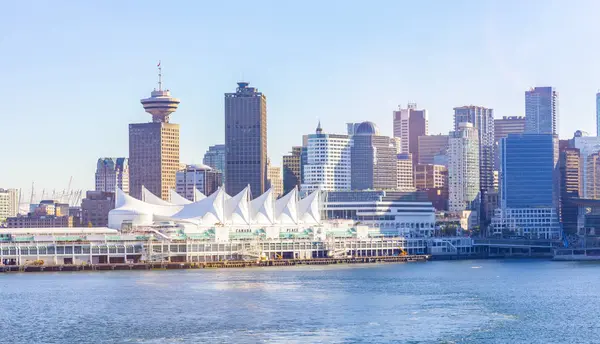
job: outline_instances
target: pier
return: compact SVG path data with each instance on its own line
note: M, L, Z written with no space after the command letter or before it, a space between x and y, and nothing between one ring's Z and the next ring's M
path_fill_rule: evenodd
M327 258L305 259L285 259L273 260L239 261L183 262L182 263L166 262L115 263L105 264L82 264L76 265L72 264L54 265L4 265L0 266L0 272L62 272L85 271L140 270L158 270L191 269L230 268L267 267L309 265L361 264L386 263L425 262L429 260L430 255L406 255L404 256L381 256L359 257Z

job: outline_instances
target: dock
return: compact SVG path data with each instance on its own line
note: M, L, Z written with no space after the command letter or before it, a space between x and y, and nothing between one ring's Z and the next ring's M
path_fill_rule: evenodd
M62 272L85 271L103 271L126 270L161 270L194 269L235 268L266 267L296 266L307 265L363 264L388 263L425 262L430 259L430 255L408 255L404 256L383 256L328 258L298 259L263 260L251 261L223 261L201 262L162 262L128 263L92 264L85 264L77 265L73 264L55 265L0 265L0 272Z

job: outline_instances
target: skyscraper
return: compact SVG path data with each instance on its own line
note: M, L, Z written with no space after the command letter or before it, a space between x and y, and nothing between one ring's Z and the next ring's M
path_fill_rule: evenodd
M95 191L110 192L115 193L117 188L128 194L129 192L129 164L127 158L98 158L95 176Z
M347 134L350 136L354 135L356 130L361 123L346 123L347 129Z
M217 145L209 146L209 149L205 153L203 159L203 164L209 166L217 171L221 172L224 177L225 169L225 158L226 152L224 144L219 144ZM225 183L225 180L222 181Z
M305 158L306 162L302 162L302 183L301 190L305 192L312 192L317 190L328 191L347 191L351 190L351 154L352 140L348 135L330 134L325 133L319 124L315 133L306 136L306 145L301 156Z
M510 134L522 134L525 130L525 117L521 116L504 116L498 119L494 119L494 138L495 142L499 142L503 138L507 137L509 133Z
M399 151L398 140L390 137L380 135L379 130L375 124L367 121L360 124L352 138L353 143L351 151L351 184L353 190L393 190L397 188L397 175L398 160L397 156Z
M446 167L442 165L424 164L420 164L415 167L415 177L414 175L415 183L415 187L419 190L435 189L439 189L447 187L447 176L448 172Z
M597 130L597 134L596 136L600 137L600 92L596 93L596 112Z
M265 192L267 180L267 121L266 96L253 87L248 87L248 82L239 82L235 93L225 93L225 137L226 155L225 176L227 193L234 195L243 190L246 186L250 185L252 197L256 197Z
M535 134L547 134L558 135L558 94L553 87L536 87L525 92L525 109L526 117L525 132Z
M283 193L286 194L290 191L295 187L300 189L302 178L301 162L302 146L293 146L290 155L283 155Z
M504 138L508 136L508 134L520 134L524 132L525 128L525 117L521 116L504 116L500 119L495 119L494 122L494 166L494 170L497 171L500 169L500 160L499 145L500 139Z
M560 150L559 160L560 188L559 219L563 224L563 228L566 233L573 234L577 232L577 225L578 207L569 200L581 197L582 189L582 169L579 149L573 148L565 148ZM593 179L594 173L592 172L589 176ZM590 157L587 162L595 160Z
M585 187L588 191L586 198L595 199L600 199L600 151L590 155L582 169L587 173L587 178Z
M267 188L272 189L272 195L274 199L276 199L283 195L283 186L282 171L280 167L274 166L269 163L268 165L267 178Z
M418 137L418 143L419 150L418 163L423 165L428 164L434 164L434 159L436 155L443 155L447 154L448 146L448 135L427 135Z
M216 191L222 184L222 174L221 172L206 165L200 164L188 165L176 172L176 192L181 196L193 202L200 200L195 198L197 194L195 190L199 191L205 195L210 195Z
M549 134L509 134L509 136L501 141L501 151L502 157L500 190L502 206L510 208L543 207L558 207L558 176L557 172L558 154L558 140Z
M411 154L401 153L397 155L397 189L401 191L416 191L414 181L414 174L413 163Z
M159 75L158 88L151 92L151 97L140 100L145 110L152 115L152 123L129 124L129 164L130 194L134 197L140 199L142 186L146 187L149 191L165 200L169 200L169 190L176 187L175 175L179 167L179 155L180 129L178 124L169 123L170 116L178 107L180 100L172 97L169 90L162 90L162 77L161 68L159 63Z
M409 103L406 109L399 107L399 110L393 112L393 135L401 140L400 148L402 153L412 153L413 165L417 164L419 160L419 143L418 138L421 136L428 135L428 119L427 110L417 110L417 105L413 103Z
M495 136L494 126L493 109L471 105L454 108L454 130L457 131L461 123L471 123L478 133L479 155L480 188L483 193L493 189L493 173L494 151L494 134Z
M479 211L480 197L479 145L478 132L470 122L463 122L458 125L458 130L451 132L449 136L448 171L449 210L453 212L458 212L464 210L472 210Z
M581 184L582 182L582 192L581 196L585 198L595 198L593 190L591 192L592 184L588 180L588 159L595 153L600 152L600 137L596 136L592 136L578 129L574 134L573 138L570 142L571 147L579 149L582 169Z
M507 232L532 238L558 239L560 235L560 227L558 217L559 195L560 185L558 163L558 139L551 134L509 134L507 138L502 139L500 144L502 161L500 179L500 207L497 211L492 222L492 228L495 233L503 233Z

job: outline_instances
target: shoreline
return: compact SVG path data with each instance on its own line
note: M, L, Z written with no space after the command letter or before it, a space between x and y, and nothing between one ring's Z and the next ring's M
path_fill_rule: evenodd
M411 255L409 256L390 256L368 257L330 258L298 259L265 260L263 261L224 261L202 262L164 262L142 263L118 263L96 264L74 265L6 265L0 266L0 273L23 272L58 272L89 271L110 271L157 270L211 269L228 268L278 267L287 266L312 265L358 264L392 263L427 262L432 256L426 255Z

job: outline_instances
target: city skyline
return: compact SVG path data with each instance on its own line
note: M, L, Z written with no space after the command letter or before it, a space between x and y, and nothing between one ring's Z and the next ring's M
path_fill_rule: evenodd
M115 26L107 28L98 22L113 12L110 5L95 5L98 16L89 21L90 6L83 3L70 6L9 4L7 10L22 14L27 20L9 18L0 25L6 34L5 77L0 96L7 106L2 116L9 129L0 139L2 147L20 147L4 151L2 161L21 167L0 170L3 187L29 189L34 181L38 190L62 189L73 175L73 189L93 190L95 161L102 156L127 156L127 124L149 121L138 103L156 83L155 64L163 59L166 86L183 101L175 122L181 124L181 161L190 164L199 163L208 146L224 143L223 123L222 94L238 81L245 80L269 95L269 156L275 165L281 166L281 158L291 147L301 144L302 136L313 132L318 117L329 132L343 134L346 122L372 121L381 127L384 135L392 136L389 115L398 105L413 101L429 112L431 134L446 133L452 128L452 107L474 104L493 108L496 116L525 116L524 91L534 86L553 86L560 94L560 137L570 137L576 129L595 128L595 95L600 83L600 71L591 62L593 54L584 42L598 30L598 24L583 20L573 22L568 19L594 12L598 5L593 2L575 9L556 4L544 8L546 16L529 17L537 3L497 5L460 2L453 4L438 4L438 11L428 11L428 6L390 3L368 7L350 5L343 10L343 18L360 20L358 25L330 30L329 15L340 9L333 4L324 4L323 13L314 15L315 29L304 31L292 25L310 13L310 5L299 9L299 16L260 25L263 14L242 3L227 15L256 30L266 40L255 47L243 38L229 37L238 27L218 22L218 14L223 14L227 8L215 5L205 9L199 20L184 15L172 26L149 35L131 24L147 22L146 16L172 19L173 13L161 13L157 8L128 5L117 16ZM464 26L453 27L451 19L444 19L436 12L457 13L468 8L469 12L483 14L472 26L489 21L482 33L476 33ZM67 146L81 158L72 166L61 164L52 154L40 154L35 150L48 142ZM418 48L437 47L426 60L398 56L415 40L426 40ZM199 33L197 44L177 49L153 46L149 42L168 37L180 43ZM404 23L384 24L389 15L398 12L414 11L416 17ZM563 26L558 33L540 30L522 35L523 28L549 27L568 21L572 27ZM574 59L587 69L553 68L565 59ZM430 16L432 24L429 28L414 29L410 24L422 16ZM467 45L474 51L466 58L448 58L448 54ZM565 49L532 66L558 43L568 45ZM310 87L312 101L301 105L294 98ZM41 27L48 24L44 18L54 18L54 34L42 34ZM271 5L269 16L290 10L283 5ZM48 174L37 175L33 164L49 166ZM69 95L71 105L66 108L57 103ZM327 36L318 38L317 30L328 27ZM515 54L515 47L525 47L534 41L533 46ZM238 59L239 44L248 58ZM22 26L29 21L39 22L31 27ZM447 63L455 65L452 71L445 71ZM351 83L360 86L339 91ZM69 34L75 24L82 30ZM481 87L482 80L491 81L488 87ZM108 140L86 141L91 136ZM578 39L566 41L576 31ZM200 14L193 5L189 13ZM244 16L249 9L256 16ZM282 50L274 54L271 46ZM298 125L288 126L294 118ZM329 44L334 36L337 44Z

